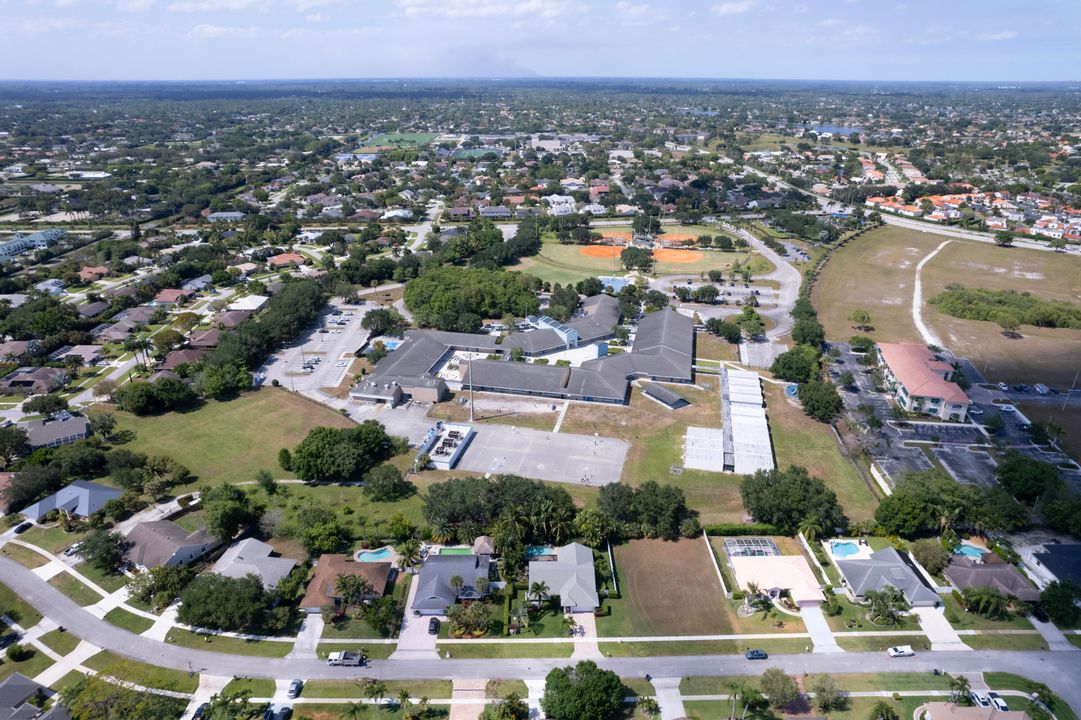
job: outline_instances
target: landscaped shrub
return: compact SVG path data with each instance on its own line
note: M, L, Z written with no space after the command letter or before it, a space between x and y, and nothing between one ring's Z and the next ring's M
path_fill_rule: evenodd
M705 533L710 536L747 536L770 535L781 535L782 533L774 526L763 523L739 524L741 523L719 523L704 526Z

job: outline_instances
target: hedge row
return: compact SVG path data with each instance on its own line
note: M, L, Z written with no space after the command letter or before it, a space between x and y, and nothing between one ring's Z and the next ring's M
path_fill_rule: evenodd
M721 523L719 524L707 525L703 528L708 536L747 536L770 535L784 535L779 529L772 525L763 523L744 524L740 523Z

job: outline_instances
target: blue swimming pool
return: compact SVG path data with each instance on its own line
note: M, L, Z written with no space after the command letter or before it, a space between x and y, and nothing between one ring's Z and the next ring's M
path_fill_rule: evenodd
M954 549L954 554L968 556L968 557L977 558L981 557L984 552L984 549L976 546L965 543L963 543L958 547Z
M402 344L402 340L383 340L384 347L389 351L393 351Z
M357 560L361 562L375 562L388 560L392 556L393 550L389 547L385 547L375 551L362 551L357 554Z
M858 553L859 549L858 545L854 542L850 541L831 541L830 548L833 555L840 558L844 558L849 557Z
M624 278L608 276L600 276L598 278L604 286L612 288L612 291L617 293L630 283Z
M526 550L526 554L528 558L551 556L555 555L555 550L550 546L528 546Z

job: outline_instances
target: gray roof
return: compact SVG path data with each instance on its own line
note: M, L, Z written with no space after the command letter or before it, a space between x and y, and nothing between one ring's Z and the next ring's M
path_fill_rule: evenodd
M169 562L181 548L191 546L203 546L202 552L211 541L211 536L203 529L192 532L187 531L169 520L159 520L138 523L127 533L127 539L131 544L128 554L129 561L146 568L152 568ZM187 562L187 559L181 558L181 562Z
M549 589L549 596L559 596L561 606L583 610L591 610L599 606L599 599L596 587L596 579L592 551L587 547L578 543L572 543L557 549L555 561L547 560L537 560L529 563L529 581L531 586L534 582L543 582Z
M524 392L555 397L566 397L580 399L599 399L622 403L626 397L628 382L622 374L582 368L486 360L479 359L469 361L462 380L463 388L471 384L475 387L498 392Z
M418 579L418 587L413 605L414 609L442 612L456 602L458 597L450 584L450 579L455 576L460 576L464 581L460 596L464 598L478 597L474 584L478 577L488 578L490 559L488 555L430 555L421 568Z
M54 509L60 509L81 517L86 517L98 511L107 501L120 497L122 491L83 480L77 480L48 497L24 509L21 514L35 521Z
M271 557L275 549L267 544L252 538L248 538L233 544L228 548L214 565L211 572L234 578L242 578L249 574L253 574L259 577L265 588L275 588L282 578L286 577L297 564L293 559L281 557Z
M110 304L109 303L102 301L88 303L83 305L77 306L77 310L82 317L87 318L93 318L100 315L110 308Z
M27 720L37 717L41 711L38 707L26 702L41 693L48 695L49 689L16 671L0 683L0 720Z
M681 407L690 403L682 395L656 382L649 382L643 390L644 394L657 400L672 408Z
M943 572L946 578L959 589L963 590L970 587L991 587L1006 596L1013 596L1025 602L1036 602L1041 594L1030 581L1014 566L1003 561L993 553L987 552L980 558L973 558L962 555L954 555Z
M1051 570L1060 581L1081 585L1081 544L1049 544L1043 546L1043 552L1039 552L1035 556L1037 560Z
M857 596L864 596L867 591L879 591L890 585L901 591L912 606L933 605L940 602L938 595L926 586L895 548L889 547L874 553L868 559L850 560L836 560L837 567L847 581L853 593Z

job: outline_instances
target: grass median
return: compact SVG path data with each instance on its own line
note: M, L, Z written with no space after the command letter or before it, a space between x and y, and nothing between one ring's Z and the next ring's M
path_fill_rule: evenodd
M214 635L198 633L179 628L171 628L166 637L166 642L184 647L222 653L246 655L261 657L279 658L284 657L293 649L293 643L282 641L248 640L222 635Z

